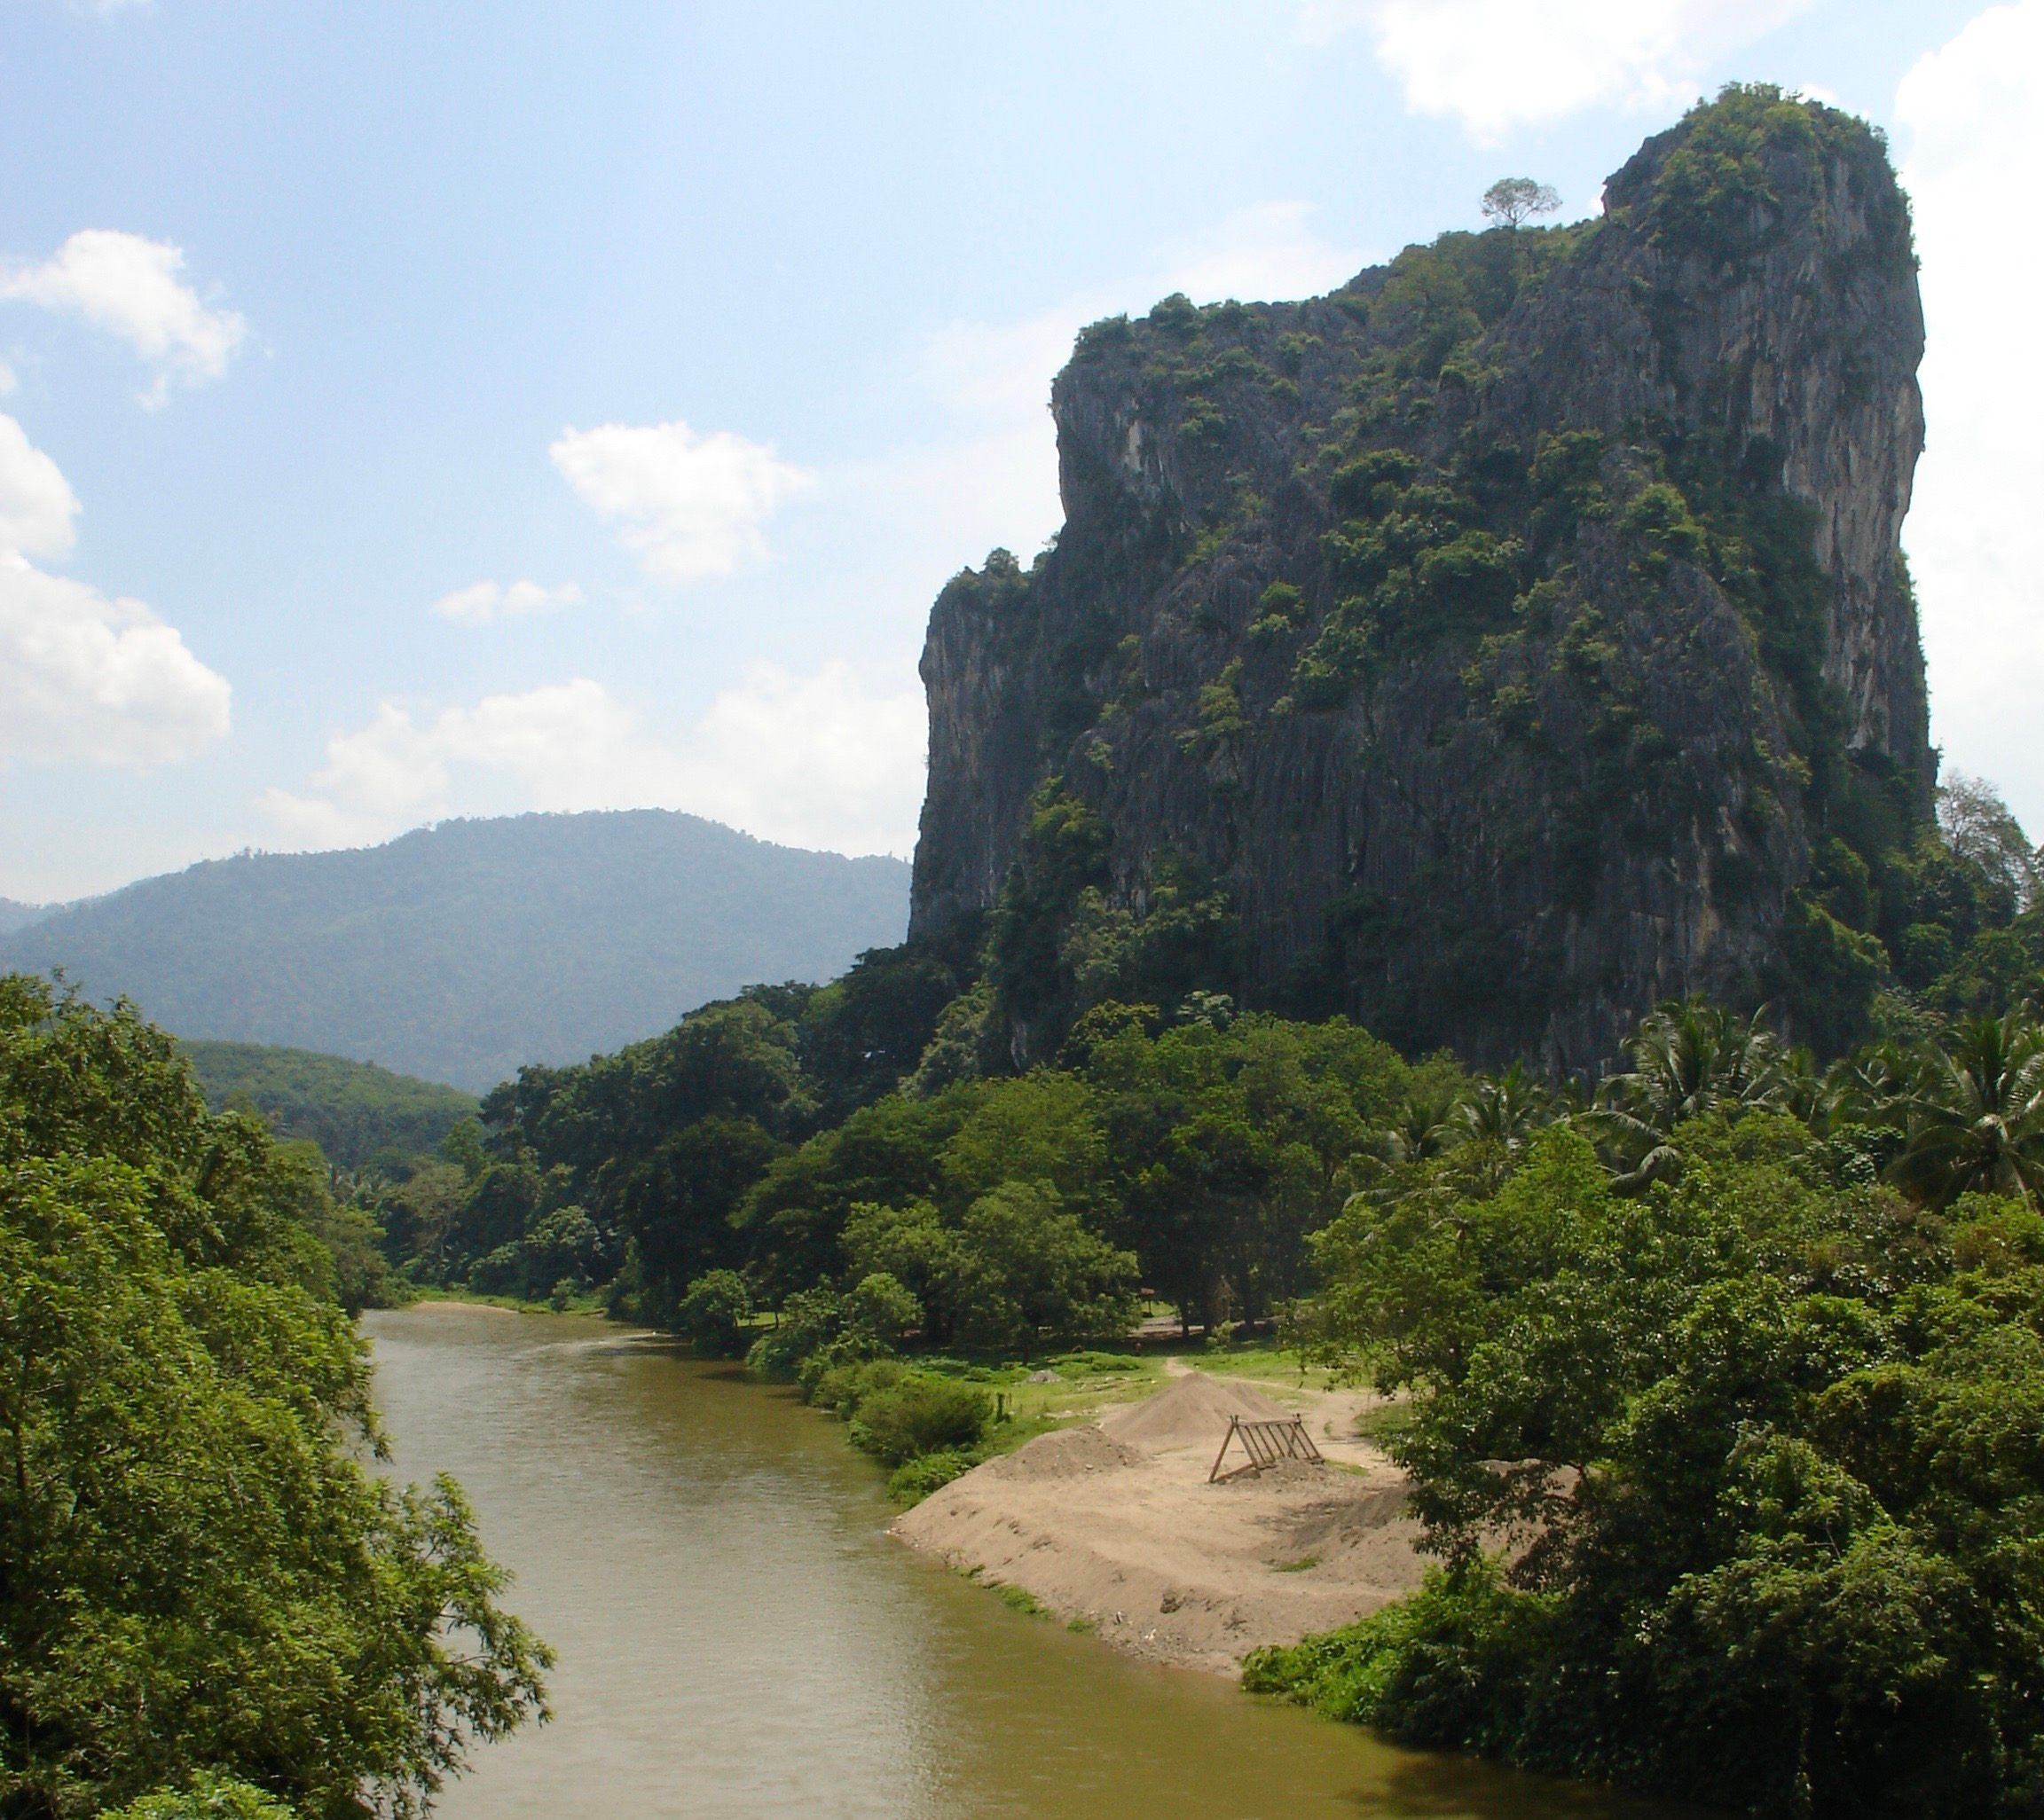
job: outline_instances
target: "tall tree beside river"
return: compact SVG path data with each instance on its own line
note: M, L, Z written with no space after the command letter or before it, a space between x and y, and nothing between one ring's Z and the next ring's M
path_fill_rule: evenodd
M380 1452L366 1350L336 1301L334 1254L303 1217L303 1172L251 1117L210 1114L173 1041L124 1008L102 1014L18 976L0 980L0 1812L12 1820L71 1820L144 1795L247 1785L310 1820L417 1816L468 1747L544 1714L545 1645L495 1603L507 1576L483 1553L459 1487L398 1490L366 1470L361 1454Z

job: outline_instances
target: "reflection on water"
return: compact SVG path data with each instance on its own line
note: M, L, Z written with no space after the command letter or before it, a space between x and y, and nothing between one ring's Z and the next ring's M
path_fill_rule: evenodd
M892 1543L877 1474L844 1446L840 1430L779 1393L591 1321L436 1304L366 1317L376 1346L378 1397L403 1478L452 1471L473 1500L485 1546L519 1576L508 1601L557 1649L553 1723L487 1748L439 1804L445 1820L559 1820L578 1815L745 1820L883 1816L915 1820L1176 1820L1428 1816L1505 1820L1613 1820L1647 1809L1470 1763L1394 1750L1356 1730L1254 1700L1216 1678L1130 1664L1092 1640L1010 1611L988 1593Z

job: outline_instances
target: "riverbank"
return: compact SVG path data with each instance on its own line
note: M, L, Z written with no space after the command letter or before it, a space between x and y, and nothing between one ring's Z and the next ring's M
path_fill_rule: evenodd
M1626 1804L1467 1760L1413 1752L1300 1709L1244 1697L1223 1677L1155 1670L1052 1623L1021 1618L972 1583L885 1537L889 1511L877 1474L834 1424L725 1361L693 1360L668 1341L589 1321L442 1303L366 1316L377 1358L376 1398L401 1483L449 1471L465 1487L489 1550L517 1575L505 1599L560 1652L549 1685L554 1722L475 1751L473 1772L450 1782L435 1809L443 1820L549 1820L584 1813L698 1820L1153 1820L1278 1814L1299 1820L1643 1820ZM1070 1380L1027 1386L1061 1413L1084 1400Z
M1353 1392L1309 1390L1177 1369L1150 1398L1110 1408L1097 1423L1045 1434L959 1477L895 1520L892 1534L973 1578L1019 1589L1050 1613L1142 1659L1234 1676L1249 1650L1341 1627L1415 1589L1425 1570L1403 1474L1355 1431L1364 1398ZM1327 1462L1320 1466L1289 1462L1259 1475L1208 1482L1231 1413L1262 1418L1299 1414Z

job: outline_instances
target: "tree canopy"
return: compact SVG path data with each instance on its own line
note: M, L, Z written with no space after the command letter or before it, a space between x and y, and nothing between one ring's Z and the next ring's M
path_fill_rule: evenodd
M1553 186L1525 177L1505 177L1492 184L1484 192L1481 206L1485 219L1509 229L1516 229L1533 216L1554 213L1561 206L1561 197Z
M1560 1120L1541 1130L1500 1181L1448 1151L1351 1200L1312 1242L1326 1289L1308 1330L1321 1358L1405 1394L1409 1422L1388 1437L1442 1566L1416 1597L1351 1629L1254 1659L1247 1681L1429 1745L1483 1750L1529 1767L1637 1785L1757 1814L1961 1816L2029 1813L2044 1782L2035 1714L2044 1698L2044 1556L2037 1543L2044 1491L2044 1218L2007 1132L1981 1140L1980 1106L2027 1107L2037 1030L2022 1016L1968 1025L1904 1061L1886 1102L1902 1122L1871 1146L1865 1066L1805 1087L1738 1021L1674 1006L1640 1034L1641 1071L1619 1085L1627 1123ZM1623 1167L1643 1122L1672 1165L1650 1180ZM1869 1165L1884 1142L1890 1187Z
M544 1712L545 1647L497 1602L507 1577L482 1551L458 1486L399 1489L363 1463L380 1451L366 1349L337 1301L334 1254L305 1217L304 1171L251 1117L210 1113L175 1044L125 1008L102 1014L17 976L0 981L0 1430L12 1466L0 1475L0 1812L43 1820L140 1799L139 1811L415 1816L470 1747Z

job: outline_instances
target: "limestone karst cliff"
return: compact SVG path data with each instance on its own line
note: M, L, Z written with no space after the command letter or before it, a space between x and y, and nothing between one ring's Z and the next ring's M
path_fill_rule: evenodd
M1898 539L1922 435L1915 372L1923 341L1907 210L1877 134L1836 111L1758 88L1734 90L1647 144L1608 183L1601 217L1574 227L1449 235L1308 302L1196 307L1183 298L1087 329L1052 391L1065 522L1055 545L1026 569L1002 553L954 579L934 606L922 668L930 705L930 779L915 870L912 933L932 937L987 915L987 1021L1013 1063L1042 1056L1088 1004L1212 992L1309 1016L1343 1011L1412 1048L1449 1042L1474 1061L1530 1053L1561 1072L1595 1066L1653 1002L1687 991L1782 1005L1803 1035L1841 1036L1879 955L1825 887L1926 812L1935 774L1914 610Z

